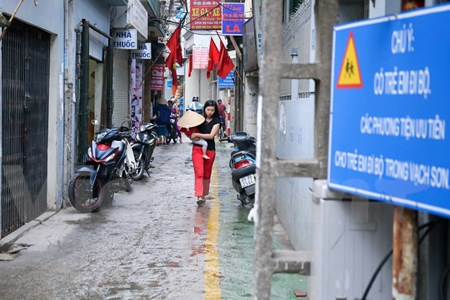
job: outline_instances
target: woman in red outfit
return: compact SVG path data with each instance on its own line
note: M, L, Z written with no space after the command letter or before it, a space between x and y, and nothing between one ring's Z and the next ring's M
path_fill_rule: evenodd
M208 159L203 158L202 146L193 144L192 151L192 156L195 178L195 195L197 198L197 205L202 206L205 202L205 196L209 195L209 190L212 167L216 156L214 136L218 133L220 126L220 121L219 114L216 102L212 100L209 100L205 102L203 109L203 115L205 118L205 122L198 127L200 133L192 133L191 137L192 139L201 138L206 140L208 144L206 154L210 158Z

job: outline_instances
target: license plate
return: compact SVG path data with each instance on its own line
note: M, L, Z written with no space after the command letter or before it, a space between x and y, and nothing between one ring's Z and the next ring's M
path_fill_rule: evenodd
M249 186L254 185L256 181L255 180L255 175L253 174L251 175L250 175L240 178L240 183L242 188L245 188Z

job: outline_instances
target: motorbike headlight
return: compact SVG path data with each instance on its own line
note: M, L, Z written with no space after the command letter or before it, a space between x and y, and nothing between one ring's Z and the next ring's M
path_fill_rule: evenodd
M115 158L115 157L118 152L115 152L113 153L104 159L105 162L107 162Z

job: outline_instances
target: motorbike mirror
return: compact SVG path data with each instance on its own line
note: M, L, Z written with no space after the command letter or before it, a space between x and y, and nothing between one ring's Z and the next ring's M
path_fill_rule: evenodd
M91 124L94 125L99 125L100 124L98 120L94 119L92 121L91 119Z
M121 126L125 126L123 125L128 124L129 126L129 124L132 119L131 117L127 116L126 116L124 120L121 124Z

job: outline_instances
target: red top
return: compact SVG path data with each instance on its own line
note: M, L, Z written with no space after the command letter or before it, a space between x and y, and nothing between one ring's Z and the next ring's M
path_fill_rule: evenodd
M225 112L226 108L224 104L223 103L221 104L217 104L218 108L218 111L220 116L225 118Z
M197 127L189 128L189 129L181 127L180 131L185 133L187 135L185 136L192 137L190 136L194 133L198 133L200 132L198 128Z

